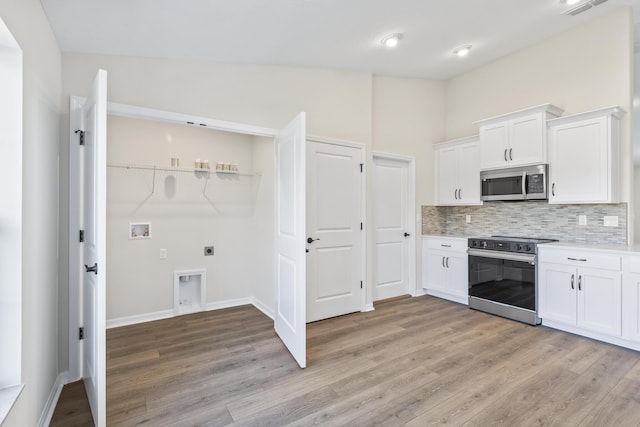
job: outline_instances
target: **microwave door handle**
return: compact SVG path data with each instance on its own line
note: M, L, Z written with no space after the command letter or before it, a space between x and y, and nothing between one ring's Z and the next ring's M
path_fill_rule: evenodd
M526 185L527 171L523 172L522 177L521 189L523 198L525 199L527 198Z

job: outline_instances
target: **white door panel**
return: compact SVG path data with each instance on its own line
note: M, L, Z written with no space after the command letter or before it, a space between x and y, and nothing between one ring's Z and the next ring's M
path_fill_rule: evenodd
M94 81L91 94L82 107L80 123L84 132L84 144L81 156L83 168L82 179L82 205L81 226L84 231L84 243L82 243L82 258L85 268L81 276L82 312L84 332L83 355L82 365L84 382L95 425L101 427L106 426L106 241L106 135L107 105L106 94L107 75L105 70L99 70Z
M274 325L276 332L301 368L306 367L306 318L305 307L306 289L305 222L305 114L301 113L277 135L276 140L276 308Z
M411 239L404 234L410 229L409 224L408 195L409 164L405 161L378 158L374 158L373 185L374 226L375 246L375 283L373 291L373 301L390 298L409 293L409 246Z
M307 244L308 253L307 258L307 321L311 322L361 310L361 256L362 232L360 225L362 220L361 185L362 174L360 169L361 149L325 143L310 141L307 144L307 237L314 240Z

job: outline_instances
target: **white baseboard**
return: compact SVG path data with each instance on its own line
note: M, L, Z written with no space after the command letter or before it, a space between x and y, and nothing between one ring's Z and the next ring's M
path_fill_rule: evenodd
M273 320L275 316L275 314L273 310L266 305L266 304L254 297L252 297L252 303L256 308L262 312L267 316Z
M367 303L362 311L363 312L367 312L376 310L375 309L373 303Z
M59 374L53 386L48 399L42 412L38 425L40 427L47 427L50 423L63 387L68 383L68 371L64 371Z
M422 288L419 289L414 291L415 292L411 295L414 297L422 296L427 295L426 289Z
M225 300L216 302L208 303L206 306L206 310L208 311L221 309L235 307L245 305L252 305L254 300L250 297L245 298L241 298L229 300Z
M170 310L166 310L155 312L123 317L114 319L107 320L106 325L107 329L116 327L125 326L141 323L158 320L174 317L174 310L172 309Z

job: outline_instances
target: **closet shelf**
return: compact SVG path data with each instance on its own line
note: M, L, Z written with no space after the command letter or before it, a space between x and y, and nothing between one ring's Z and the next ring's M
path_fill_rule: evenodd
M187 173L208 174L232 175L239 176L261 176L261 172L253 173L246 173L223 171L217 171L214 169L186 168L178 168L153 165L131 164L108 162L106 167L139 170L161 171Z

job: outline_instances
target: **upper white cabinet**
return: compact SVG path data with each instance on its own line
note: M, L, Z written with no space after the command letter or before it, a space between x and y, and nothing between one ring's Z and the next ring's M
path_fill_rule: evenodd
M547 120L558 117L563 111L550 103L491 118L473 122L480 126L480 170L546 163L547 159Z
M623 112L618 106L577 114L548 121L549 155L549 203L572 203L618 203L620 182L619 169L619 119Z
M479 152L478 136L475 136L441 143L434 145L435 171L435 183L436 205L478 205L482 203L480 199Z

